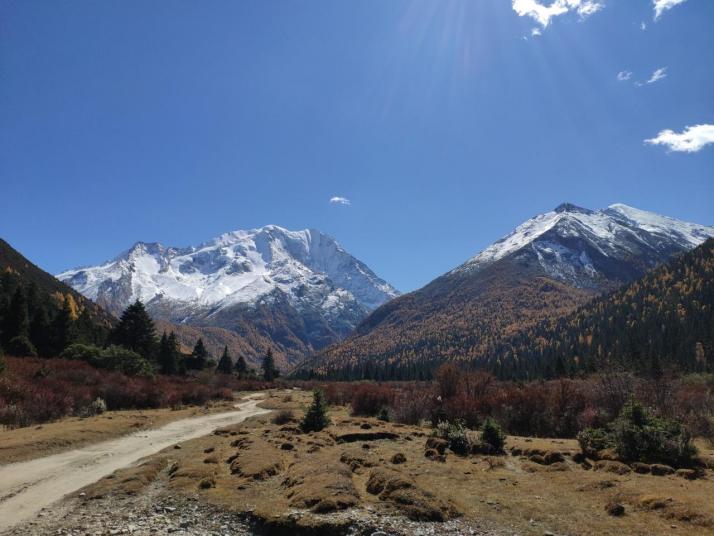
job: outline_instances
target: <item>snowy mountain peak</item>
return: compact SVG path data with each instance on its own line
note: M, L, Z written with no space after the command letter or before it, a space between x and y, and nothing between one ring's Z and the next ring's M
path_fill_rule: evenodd
M591 210L564 202L553 210L530 219L450 273L462 273L480 269L511 255L535 260L547 275L582 288L598 288L606 281L625 281L632 273L658 265L674 253L690 250L714 235L714 228L682 221L622 204L614 204L605 209Z
M581 207L568 202L566 202L557 206L554 210L557 213L561 213L568 212L573 213L592 214L593 212L592 210Z
M180 310L183 321L186 314L240 304L254 304L276 292L282 292L295 307L316 307L334 316L350 301L350 306L370 310L399 294L393 287L375 275L368 267L345 251L334 239L316 230L290 231L273 224L261 228L229 232L195 247L181 248L166 247L158 243L139 242L111 261L99 266L68 270L57 277L116 313L138 298L150 305L154 302L161 302L161 310Z

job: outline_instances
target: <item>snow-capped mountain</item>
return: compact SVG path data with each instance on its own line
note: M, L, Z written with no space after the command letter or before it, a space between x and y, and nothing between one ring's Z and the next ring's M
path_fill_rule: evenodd
M310 358L300 365L298 374L318 374L340 378L376 378L411 379L428 377L430 370L445 360L482 361L508 357L511 363L518 363L505 340L546 319L560 317L602 292L611 291L642 276L647 271L681 253L692 249L714 235L714 227L689 223L619 204L594 211L565 202L553 210L525 221L512 232L464 263L418 290L397 298L376 309L358 327L352 336Z
M332 238L315 230L291 231L271 225L261 228L227 233L196 247L180 248L166 247L157 243L138 243L114 259L99 266L74 269L58 274L58 278L115 314L137 299L142 300L155 318L181 323L245 330L252 317L259 318L265 323L267 331L289 330L288 339L295 338L307 348L318 348L347 334L369 311L399 294L394 288L376 275L364 264L349 254Z
M598 289L612 282L627 281L640 274L642 270L654 267L676 253L692 249L714 235L714 228L682 221L620 204L614 204L605 209L592 210L565 203L551 211L528 220L452 272L457 273L475 271L510 255L523 262L535 261L547 275L580 288Z

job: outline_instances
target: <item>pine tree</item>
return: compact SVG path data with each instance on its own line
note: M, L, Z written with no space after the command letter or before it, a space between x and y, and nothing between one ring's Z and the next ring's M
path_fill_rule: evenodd
M313 393L313 401L311 405L308 409L301 423L301 429L305 432L320 431L331 423L328 413L328 406L323 391L317 388Z
M122 346L139 354L146 359L153 359L156 347L156 337L154 324L141 301L137 300L134 304L130 305L123 313L118 324L111 333L109 339L111 344Z
M38 355L45 357L52 357L53 351L53 340L51 330L51 325L46 307L40 306L36 311L31 323L30 330L30 338L36 346Z
M224 351L220 359L216 369L216 372L224 374L231 374L233 366L231 358L229 354L227 346L225 346Z
M17 337L29 337L30 321L26 295L23 287L18 287L12 297L9 306L5 323L4 335L7 340Z
M76 336L72 310L69 301L65 300L62 308L52 321L51 331L52 333L52 355L58 355L75 340Z
M158 362L161 374L170 375L177 374L180 357L180 353L178 341L173 331L167 338L165 330L159 344Z
M248 366L246 361L242 355L240 355L237 360L234 367L235 371L239 378L243 379L248 376Z
M191 355L190 366L189 368L196 370L203 370L206 366L208 359L209 361L210 356L201 338L199 338L194 347Z
M279 376L279 372L275 365L273 354L271 348L269 348L263 361L262 366L263 373L263 377L265 381L271 382Z

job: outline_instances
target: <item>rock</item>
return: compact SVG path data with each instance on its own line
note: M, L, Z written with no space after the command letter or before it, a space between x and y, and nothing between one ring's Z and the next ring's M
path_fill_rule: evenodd
M605 460L600 460L595 463L595 470L607 472L622 475L628 474L632 471L630 467L621 462Z
M651 474L657 476L664 476L672 474L676 471L673 468L667 465L661 464L652 464L650 467Z
M684 478L688 480L692 480L697 479L699 475L697 471L692 469L679 469L675 471L678 477Z
M598 460L616 461L617 462L621 461L621 459L614 449L604 449L597 452L597 456Z
M448 442L443 439L435 437L429 437L426 442L425 447L427 450L430 449L436 450L440 454L444 454L444 453L448 446Z
M635 462L630 465L631 467L636 473L641 474L648 474L651 472L651 468L649 464L647 464L639 462Z
M544 460L547 466L556 463L564 462L565 459L561 452L557 451L548 451L544 456Z
M625 509L623 505L617 502L612 501L605 506L605 510L609 515L617 517L624 515Z
M399 452L395 454L394 454L391 459L391 463L396 464L401 464L406 462L406 457L403 453Z

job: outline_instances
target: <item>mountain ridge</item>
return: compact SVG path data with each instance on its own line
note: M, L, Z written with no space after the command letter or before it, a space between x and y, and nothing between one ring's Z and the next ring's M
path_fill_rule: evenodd
M429 370L443 360L481 361L495 352L501 339L552 316L565 314L598 294L613 290L637 278L678 253L691 249L714 234L714 228L686 222L619 204L593 211L565 202L553 210L525 221L510 233L465 262L415 291L397 298L374 311L358 326L352 336L312 356L299 365L297 374L350 378L407 379L424 376L419 367Z
M166 246L156 242L138 242L111 260L100 265L67 270L57 277L115 314L137 299L144 301L148 311L158 320L201 327L218 327L244 334L264 346L269 339L274 339L289 362L336 341L348 334L370 311L398 294L396 290L343 248L330 236L313 229L290 231L273 224L258 229L229 231L196 246L181 248ZM260 353L268 348L254 349Z

